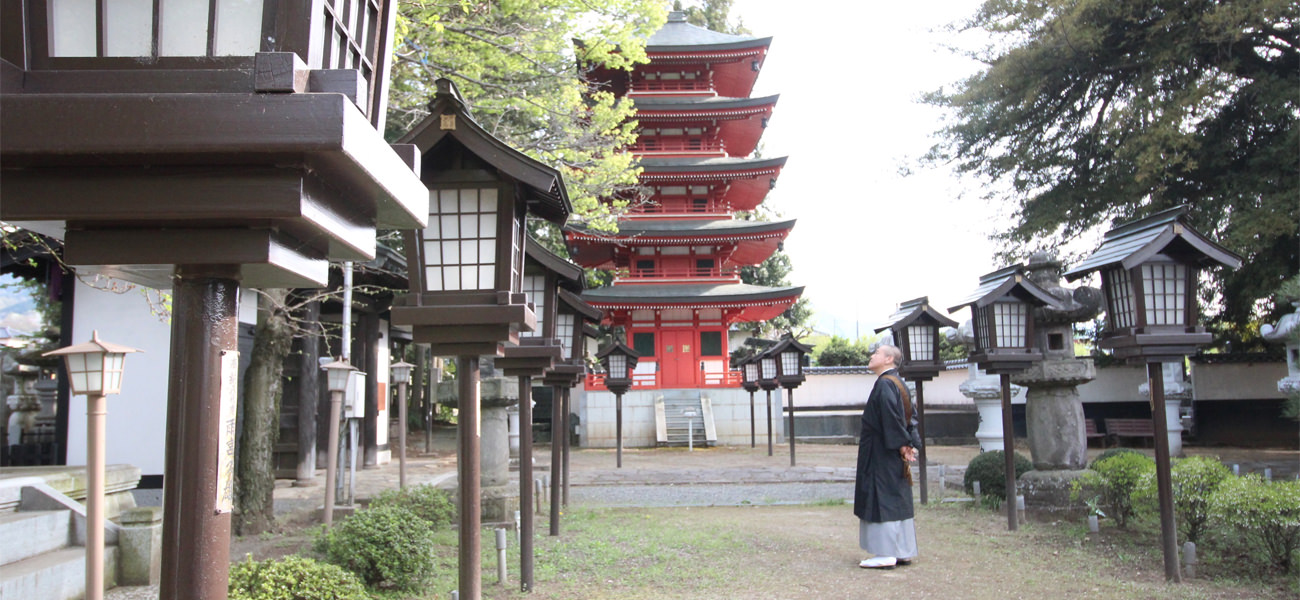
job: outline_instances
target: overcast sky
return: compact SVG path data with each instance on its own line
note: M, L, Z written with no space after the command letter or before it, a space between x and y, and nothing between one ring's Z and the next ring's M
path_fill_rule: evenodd
M933 144L932 133L940 126L941 112L918 102L919 96L977 72L979 64L945 49L954 39L943 27L975 13L979 0L931 0L909 3L790 2L786 0L736 0L732 10L756 36L774 37L753 95L781 94L764 139L763 155L790 157L767 204L799 222L784 245L795 266L790 283L806 286L805 296L812 302L817 330L853 338L856 331L865 336L892 312L898 302L924 295L944 310L976 287L978 277L995 269L990 237L1008 210L984 202L977 181L954 178L948 171L917 166L916 159Z

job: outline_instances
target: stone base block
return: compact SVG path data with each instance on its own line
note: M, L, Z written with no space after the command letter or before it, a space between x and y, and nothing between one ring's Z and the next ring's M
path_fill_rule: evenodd
M485 523L490 522L496 522L513 521L514 512L519 509L518 500L518 490L511 486L495 486L481 488L481 521Z
M1074 481L1083 475L1084 470L1035 470L1024 473L1019 479L1019 486L1025 498L1026 511L1034 516L1056 518L1084 518L1087 514L1087 507L1082 496L1077 500L1071 500L1071 488Z

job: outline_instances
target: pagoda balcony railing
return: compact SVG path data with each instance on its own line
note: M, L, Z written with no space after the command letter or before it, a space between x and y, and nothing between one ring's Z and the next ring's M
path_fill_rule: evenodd
M630 146L629 150L634 153L641 154L708 154L725 155L725 144L720 140L709 140L701 138L642 138Z
M683 199L660 199L656 201L643 202L624 215L627 218L636 218L640 216L677 216L703 218L722 217L720 216L730 217L730 206L724 202L709 200L703 203L696 203Z
M680 79L678 80L646 80L634 81L628 95L675 94L708 95L717 95L711 79Z
M668 279L694 280L701 279L718 279L739 280L739 268L687 268L685 269L670 269L634 270L625 275L617 277L617 280L624 281L652 280L656 281Z
M742 380L742 372L735 370L711 371L701 370L699 380L693 383L676 385L673 387L704 388L735 388L740 387ZM633 377L632 390L662 389L660 372L654 359L643 359L638 363L637 372ZM605 375L602 371L587 374L584 384L586 391L607 391L605 384Z

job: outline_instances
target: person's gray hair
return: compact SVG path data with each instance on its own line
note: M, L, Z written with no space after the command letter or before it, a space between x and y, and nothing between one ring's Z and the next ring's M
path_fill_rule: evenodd
M903 355L900 349L894 345L886 344L881 344L878 348L879 350L883 350L892 360L894 366L896 367L901 366L903 359Z

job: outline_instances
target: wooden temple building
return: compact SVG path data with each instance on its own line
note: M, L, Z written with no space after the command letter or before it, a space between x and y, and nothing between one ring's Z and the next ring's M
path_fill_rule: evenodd
M640 129L633 149L643 169L640 182L652 195L621 216L617 235L571 226L565 232L573 260L584 267L614 270L612 285L584 291L581 298L605 313L605 323L623 329L627 344L639 354L633 390L660 391L653 398L685 397L689 406L705 414L723 390L740 390L740 373L729 368L730 328L735 323L768 320L788 310L800 297L803 287L765 287L741 283L740 268L760 264L776 251L794 226L794 220L757 221L740 214L756 210L774 185L787 159L752 157L777 102L777 96L750 97L771 39L717 33L687 23L683 13L673 12L664 26L647 41L648 62L628 71L596 71L592 77L614 93L634 100ZM604 390L599 374L585 382L588 392ZM658 406L656 417L661 431L664 407Z

